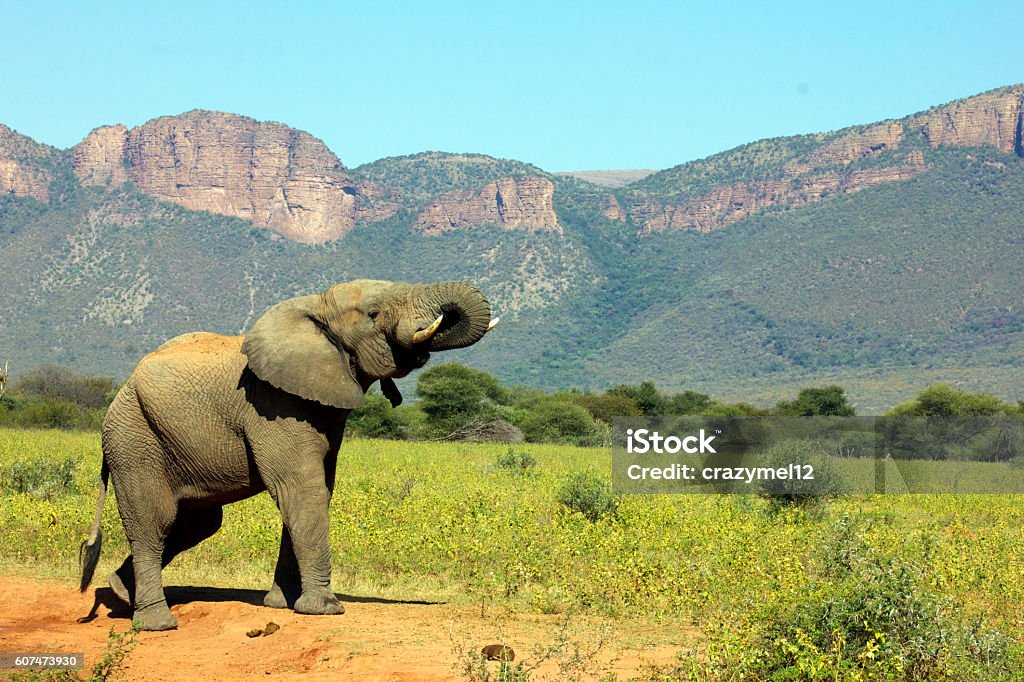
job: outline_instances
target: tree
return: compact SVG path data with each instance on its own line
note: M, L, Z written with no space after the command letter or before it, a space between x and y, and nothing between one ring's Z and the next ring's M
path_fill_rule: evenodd
M802 389L795 400L779 402L776 407L776 413L785 416L853 416L855 412L853 407L849 403L843 387L836 385L821 387L811 387Z
M681 392L666 399L667 414L676 415L698 415L703 414L710 410L716 404L709 395L689 390Z
M888 416L954 416L958 417L999 415L1006 414L1021 414L1020 408L1005 402L997 397L982 393L972 393L959 391L946 384L939 384L928 387L920 392L916 398L897 405L888 412Z
M634 400L623 395L606 392L598 395L587 393L583 393L572 396L573 402L587 410L593 418L611 424L613 417L624 417L641 416L643 413Z
M958 391L947 385L943 384L929 387L920 392L917 398L917 414L924 416L985 416L1008 413L1011 409L1009 405L997 397L981 393L971 393Z
M621 384L614 386L606 392L610 394L623 396L632 399L645 416L660 416L665 414L666 402L664 398L657 390L653 382L646 381L637 386Z

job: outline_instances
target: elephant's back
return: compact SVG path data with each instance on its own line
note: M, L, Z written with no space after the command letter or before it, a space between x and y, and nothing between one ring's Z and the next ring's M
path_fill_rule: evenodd
M189 393L194 398L201 397L213 404L226 405L231 401L246 363L246 358L241 352L242 336L226 336L205 332L191 332L171 339L143 358L136 367L131 377L144 407L150 399L153 405L175 404L180 405L188 401ZM170 388L188 389L187 393L172 397L163 394Z
M227 336L206 332L190 332L173 338L167 341L151 353L148 357L160 354L186 354L191 353L202 354L239 353L243 339L243 336Z

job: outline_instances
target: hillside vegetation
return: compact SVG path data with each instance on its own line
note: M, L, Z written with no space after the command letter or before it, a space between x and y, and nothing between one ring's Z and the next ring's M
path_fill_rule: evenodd
M1018 301L1024 265L1024 161L1011 140L988 144L1005 131L988 130L979 115L1019 94L1020 87L994 91L906 119L828 133L761 141L656 173L616 190L564 175L552 175L526 163L471 154L428 153L378 160L350 172L400 207L386 218L358 225L341 239L318 245L296 244L246 221L160 202L132 187L83 187L73 172L71 155L8 133L10 153L48 182L45 195L0 195L0 248L5 266L0 298L0 356L19 372L47 362L72 366L85 372L124 377L141 356L175 334L196 330L240 334L272 303L356 277L418 281L465 279L484 289L504 323L480 345L444 356L494 373L504 381L546 389L597 389L656 377L670 391L693 389L728 399L770 405L807 384L841 383L862 412L881 411L930 384L946 382L1016 400L1023 382L1024 318ZM417 211L454 189L475 189L503 178L530 176L553 188L553 197L522 197L522 201L552 201L558 229L480 225L430 236L417 227ZM671 228L681 211L699 211L702 195L726 202L726 223L707 234ZM746 213L741 202L770 195L777 180L784 200ZM960 144L970 132L981 146ZM943 121L978 123L949 129ZM470 193L464 201L490 200Z

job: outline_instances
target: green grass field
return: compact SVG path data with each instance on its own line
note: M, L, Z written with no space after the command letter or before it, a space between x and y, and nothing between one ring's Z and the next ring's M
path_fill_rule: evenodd
M514 449L537 460L526 472L497 464L509 446L349 440L342 447L330 516L335 590L349 594L485 603L520 613L578 613L691 623L708 634L705 678L715 679L713 667L763 665L736 652L777 651L797 664L842 672L844 657L821 642L856 643L823 627L819 639L802 639L814 626L800 623L800 614L831 600L884 621L902 608L912 615L932 608L943 626L996 634L1019 653L1024 629L1024 496L988 495L847 496L813 508L782 508L756 496L623 496L611 513L593 521L558 501L559 490L573 474L584 469L610 480L609 450L518 444ZM98 433L0 430L0 570L77 580L77 551L92 522L101 452ZM165 583L268 588L279 540L280 516L266 494L226 508L224 529L200 547L182 556L165 572ZM104 519L105 542L97 582L120 562L128 551L113 499L108 499ZM863 630L874 628L877 642L858 642L857 670L874 670L895 635L865 621ZM858 584L880 593L883 602L860 604ZM788 636L779 635L779 623L796 623ZM890 679L886 677L840 675L838 679ZM904 672L892 679L929 679ZM810 673L786 679L827 679Z

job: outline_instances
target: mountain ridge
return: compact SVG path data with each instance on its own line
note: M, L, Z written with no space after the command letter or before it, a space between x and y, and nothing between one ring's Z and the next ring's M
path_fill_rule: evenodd
M198 329L238 334L275 301L357 277L423 281L466 278L484 288L503 321L501 332L453 356L515 381L550 389L607 387L611 383L652 378L668 389L694 388L727 398L775 401L804 382L841 380L864 409L881 409L936 379L1019 399L1024 326L1018 301L1024 274L1024 164L1017 135L1024 87L1017 84L892 120L825 133L758 141L612 189L515 160L429 151L349 168L309 133L230 114L165 117L136 127L100 126L70 150L54 149L0 126L0 248L8 265L0 297L0 358L10 356L13 368L51 361L123 377L142 353L178 333Z
M528 163L473 154L424 153L381 159L350 170L320 139L284 124L223 112L196 109L173 116L161 116L130 129L120 124L99 126L71 149L60 151L36 143L38 150L70 156L73 170L83 184L110 188L129 181L147 195L192 209L239 217L295 241L315 244L342 238L358 223L376 223L401 210L423 210L417 223L427 234L494 223L506 229L558 229L551 203L558 176L586 180L586 172L550 174ZM762 140L659 171L617 187L606 187L604 216L644 235L670 228L708 232L775 206L796 207L884 183L903 181L925 170L921 147L989 145L1024 158L1024 84L1016 84L963 98L897 119L821 133ZM9 147L32 147L5 126L0 132L0 191L45 200L50 176L23 167ZM513 216L506 209L510 197Z

